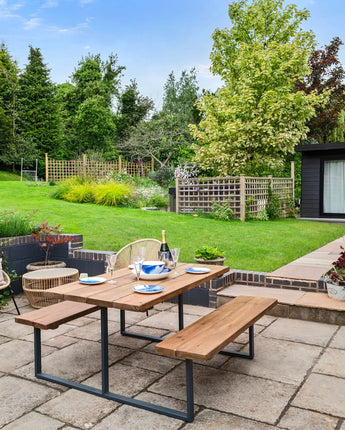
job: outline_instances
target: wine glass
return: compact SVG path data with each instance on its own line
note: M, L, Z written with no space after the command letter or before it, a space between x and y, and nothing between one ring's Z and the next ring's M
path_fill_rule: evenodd
M135 256L134 255L133 260L134 269L137 279L137 283L139 283L134 285L134 286L138 286L140 285L139 282L140 275L142 268L144 260L145 259L141 256L139 255Z
M170 250L171 255L172 259L172 261L174 265L175 272L172 274L177 275L180 273L176 271L176 268L179 256L180 250L180 248L174 248Z
M140 246L139 248L138 246L137 252L138 256L142 258L144 260L145 260L147 249L145 246Z
M110 280L107 282L113 284L117 282L117 281L112 279L113 277L114 268L116 263L117 255L116 253L111 253L113 254L108 254L106 257L106 261L108 268L109 273L110 271Z

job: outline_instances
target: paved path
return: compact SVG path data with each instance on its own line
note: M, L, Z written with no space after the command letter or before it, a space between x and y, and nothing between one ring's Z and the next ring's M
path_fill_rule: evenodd
M332 264L338 257L341 250L340 247L341 245L345 247L345 236L344 236L332 242L331 242L320 248L272 272L270 275L275 277L284 278L318 281L324 273L328 271Z
M255 326L256 355L252 361L218 355L207 364L196 364L194 374L195 386L196 418L191 424L127 406L35 379L33 375L33 332L31 327L14 323L15 312L11 305L0 313L0 429L5 430L66 430L79 429L110 430L170 430L179 429L202 430L271 430L275 429L304 430L345 430L345 327L327 324L265 316ZM184 407L184 367L182 361L156 355L153 344L142 340L123 338L119 333L119 312L111 309L109 322L110 362L110 379L111 389L122 387L123 393L176 408ZM91 380L100 381L99 326L98 314L93 314L43 333L43 369L78 381ZM145 331L155 335L170 334L177 326L177 306L166 302L154 308L147 319L144 314L129 313L127 321L136 331ZM185 305L186 325L212 309ZM231 347L241 349L247 347L247 335L241 335ZM22 312L30 309L24 296L20 296L18 301Z

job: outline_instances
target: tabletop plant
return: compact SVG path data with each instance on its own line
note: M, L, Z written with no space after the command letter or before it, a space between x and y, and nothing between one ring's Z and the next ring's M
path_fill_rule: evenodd
M72 240L72 236L62 234L60 224L55 226L50 225L48 221L46 220L37 225L32 233L33 239L38 242L39 245L44 252L45 256L44 264L46 267L50 263L49 259L52 249L55 245L73 241Z

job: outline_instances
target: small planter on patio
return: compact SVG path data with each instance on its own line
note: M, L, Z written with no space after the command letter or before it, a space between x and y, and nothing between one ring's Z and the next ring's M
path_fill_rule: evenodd
M345 250L343 246L341 246L341 251L339 256L337 260L333 262L330 270L322 276L326 277L326 281L328 296L333 299L345 301Z
M27 271L32 271L46 269L51 269L64 268L66 267L66 263L62 261L48 261L48 263L47 265L45 261L43 261L39 262L29 263L26 267Z
M203 246L196 249L194 259L198 264L221 265L223 265L225 260L224 253L224 252L219 250L217 247Z

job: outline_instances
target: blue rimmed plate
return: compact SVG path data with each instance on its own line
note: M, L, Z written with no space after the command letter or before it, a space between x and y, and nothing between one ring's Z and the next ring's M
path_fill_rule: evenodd
M97 285L103 283L107 281L107 279L102 277L87 277L89 278L85 278L79 279L79 282L86 285Z
M144 285L137 285L133 287L133 290L136 292L145 294L149 294L158 293L164 290L164 287L163 287L159 285L152 285L146 284Z
M210 270L209 268L199 267L191 267L184 270L188 273L195 274L202 274L210 272Z

